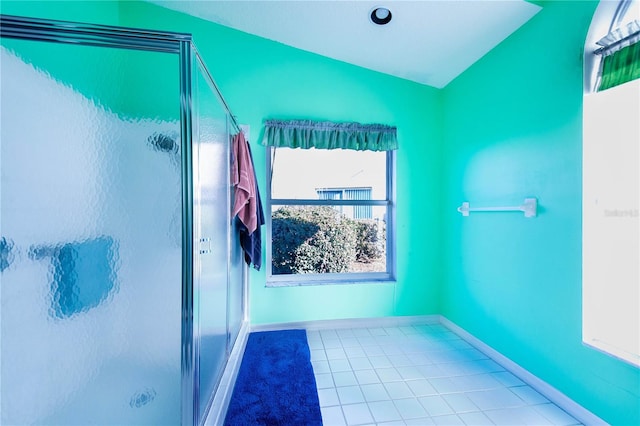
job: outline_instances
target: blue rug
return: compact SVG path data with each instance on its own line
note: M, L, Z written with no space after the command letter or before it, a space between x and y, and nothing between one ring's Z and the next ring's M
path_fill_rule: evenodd
M310 360L310 353L305 330L286 330L282 331L257 332L250 333L224 424L230 426L272 425L321 426L322 420L313 369Z

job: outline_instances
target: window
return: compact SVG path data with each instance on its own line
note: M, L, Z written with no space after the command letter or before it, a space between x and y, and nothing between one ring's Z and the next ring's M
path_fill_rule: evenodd
M601 2L595 12L585 46L585 82L583 104L583 211L582 219L583 281L582 295L583 339L584 343L636 366L640 366L640 268L638 262L640 251L640 128L637 123L640 112L640 37L640 0L613 2Z
M395 151L361 151L346 149L307 149L270 146L267 170L268 176L267 201L267 242L268 286L317 284L333 282L382 281L394 279L394 169Z

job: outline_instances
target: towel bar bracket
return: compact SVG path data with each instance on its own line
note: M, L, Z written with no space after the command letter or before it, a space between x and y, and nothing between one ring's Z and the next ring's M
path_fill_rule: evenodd
M469 216L469 212L501 212L520 211L524 213L524 216L528 218L537 216L537 210L538 204L536 198L525 198L523 204L518 206L507 206L485 207L470 207L470 202L463 202L461 206L456 210L464 216Z

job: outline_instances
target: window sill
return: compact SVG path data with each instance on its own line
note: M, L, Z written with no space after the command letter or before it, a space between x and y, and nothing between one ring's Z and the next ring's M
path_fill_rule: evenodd
M325 274L330 276L321 276L308 274L310 275L280 276L268 276L265 287L288 287L311 286L346 285L375 285L379 284L396 285L396 279L388 274L363 274L357 277L345 277L340 274Z

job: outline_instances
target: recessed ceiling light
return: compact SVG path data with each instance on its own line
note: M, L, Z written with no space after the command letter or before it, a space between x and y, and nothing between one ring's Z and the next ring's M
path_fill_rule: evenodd
M376 7L371 11L370 15L370 19L374 24L381 25L385 25L390 22L392 18L392 14L390 10L384 7Z

